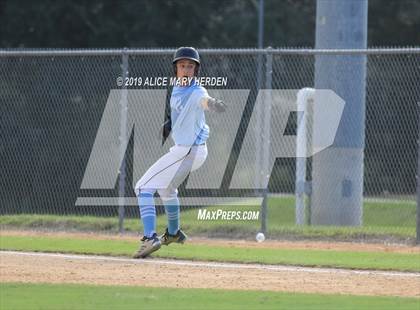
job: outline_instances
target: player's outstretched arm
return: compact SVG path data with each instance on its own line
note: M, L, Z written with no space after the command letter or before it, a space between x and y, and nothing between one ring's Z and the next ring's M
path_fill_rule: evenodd
M225 103L222 100L210 97L206 98L203 98L202 102L201 102L203 109L208 110L215 112L222 113L220 112L225 112L227 107Z

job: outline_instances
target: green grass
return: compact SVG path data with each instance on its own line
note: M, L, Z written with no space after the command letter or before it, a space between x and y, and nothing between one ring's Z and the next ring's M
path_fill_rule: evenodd
M413 242L415 238L416 219L416 206L414 202L407 201L385 202L379 202L365 201L364 206L363 226L358 227L318 226L298 226L294 224L295 218L294 197L269 198L268 207L268 237L273 238L307 238L345 240L360 240L373 239L407 242ZM28 215L27 215L8 215L0 216L0 226L16 228L42 228L66 230L80 230L116 232L118 228L118 218L83 216ZM198 209L194 209L182 212L181 217L182 227L192 235L204 235L212 237L243 238L251 238L260 227L260 221L227 221L223 220L213 221L201 221L197 220ZM221 207L208 207L209 211L221 208L225 210L243 210L258 211L260 206L225 206ZM136 232L140 230L140 224L138 219L126 219L124 227L127 231ZM158 216L158 230L163 231L166 225L166 216Z
M156 257L213 261L292 265L347 268L352 269L369 269L411 271L420 272L420 254L411 254L376 252L359 252L324 250L256 248L242 248L222 246L195 244L180 245L174 244L162 248L153 255ZM106 255L121 256L131 256L138 247L138 242L122 240L97 240L65 237L27 236L0 236L0 249L5 250L35 251Z
M319 309L327 310L332 309L379 309L383 310L410 309L419 309L419 299L394 297L378 297L339 295L323 295L315 294L244 291L205 289L150 288L144 287L120 286L103 286L64 284L60 285L44 284L34 284L0 283L0 309L76 309L80 310L87 309L217 309Z

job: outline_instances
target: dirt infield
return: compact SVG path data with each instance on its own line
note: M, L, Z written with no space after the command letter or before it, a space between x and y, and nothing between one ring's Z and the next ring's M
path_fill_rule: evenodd
M72 283L106 285L134 285L154 287L207 288L246 290L256 290L336 294L375 295L390 296L420 297L420 274L367 271L359 271L319 268L306 268L278 266L212 263L155 259L137 260L132 259L90 256L37 253L9 252L0 252L0 282L50 283Z
M139 260L123 258L37 253L6 252L0 252L0 282L56 283L73 283L107 285L133 285L157 287L208 288L316 293L420 297L420 274L373 271L358 271L322 268L308 268L244 264L232 264L155 259ZM260 243L251 241L192 238L189 243L246 248L275 248L329 250L367 251L401 253L420 253L420 247L400 245L367 244L339 242L267 241ZM121 236L95 233L1 230L1 235L42 236L105 240L139 240L134 234Z

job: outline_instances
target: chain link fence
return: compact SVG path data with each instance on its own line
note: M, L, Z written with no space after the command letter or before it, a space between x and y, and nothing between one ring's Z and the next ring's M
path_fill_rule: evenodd
M40 214L118 216L118 197L125 196L125 217L139 217L133 188L136 178L135 124L127 134L127 146L120 176L124 176L123 182L117 178L113 189L80 188L111 90L120 88L115 81L119 77L171 77L173 73L172 60L173 50L4 50L0 50L1 120L1 140L0 149L2 172L0 195L1 214ZM202 56L201 77L227 77L228 85L221 87L207 87L210 94L220 94L233 101L243 101L243 105L230 106L232 113L227 117L207 117L212 133L209 143L209 158L220 158L219 184L205 189L189 188L185 181L180 188L180 197L246 197L259 196L261 191L246 189L230 189L237 161L246 144L245 139L251 127L255 103L261 89L298 89L315 86L315 63L318 56L333 55L340 57L366 57L366 93L363 198L363 218L361 227L346 227L349 237L364 236L371 231L375 237L382 232L389 236L407 240L415 238L416 226L416 190L417 142L419 126L418 104L420 100L420 49L330 50L309 50L299 49L219 50L199 50ZM268 183L268 201L264 214L267 233L276 236L292 234L302 228L306 237L316 236L319 232L308 224L303 228L295 225L295 210L296 158L276 158ZM298 117L296 112L288 118L285 131L280 133L275 117L271 118L271 131L279 135L296 135ZM151 89L169 91L161 98L156 98L155 104L164 107L168 102L171 88L167 86L135 86L127 86L128 90ZM77 204L79 198L108 197L107 203ZM161 119L150 119L150 126L158 126L164 119L163 113ZM254 128L254 146L258 151L258 136L261 132ZM327 227L317 227L332 237L336 232ZM307 166L309 182L312 161L308 157ZM235 133L231 138L223 134L222 128ZM260 169L257 153L253 171ZM193 178L205 178L207 174L198 172ZM114 115L116 122L120 122L120 114ZM261 121L256 125L263 127L265 122ZM195 207L191 204L183 210ZM259 224L253 226L257 231Z

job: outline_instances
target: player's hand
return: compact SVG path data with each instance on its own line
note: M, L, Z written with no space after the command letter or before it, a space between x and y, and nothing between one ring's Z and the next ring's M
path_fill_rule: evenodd
M209 98L207 103L209 110L219 113L225 112L227 108L226 104L222 101L223 100L213 98Z

